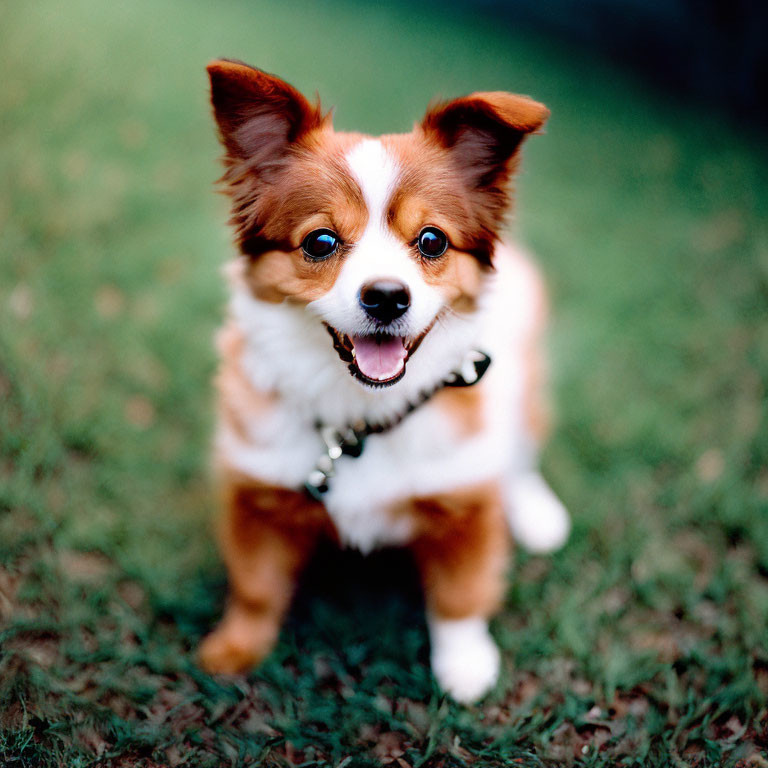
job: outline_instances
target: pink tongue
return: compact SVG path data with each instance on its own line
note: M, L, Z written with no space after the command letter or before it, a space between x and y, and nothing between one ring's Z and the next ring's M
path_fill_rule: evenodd
M403 369L406 352L402 337L352 336L357 364L361 372L370 379L381 381L389 379L397 375Z

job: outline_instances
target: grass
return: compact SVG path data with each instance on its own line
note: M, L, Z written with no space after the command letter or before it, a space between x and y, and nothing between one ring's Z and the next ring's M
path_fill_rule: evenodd
M6 766L400 765L768 766L768 430L768 188L765 144L746 130L649 92L639 82L596 61L468 12L328 0L322 3L173 0L105 4L87 0L7 0L0 11L0 232L0 757ZM397 552L368 559L325 552L314 563L274 656L247 680L215 681L196 669L191 652L221 612L226 583L210 537L211 498L206 467L211 421L212 336L225 300L218 269L230 252L224 201L212 194L218 152L207 108L203 65L217 55L239 57L276 72L337 107L336 126L377 132L407 129L433 96L500 88L533 94L554 109L547 135L529 142L518 205L519 231L539 255L552 285L554 312L551 345L560 424L544 456L545 472L575 515L568 547L548 559L517 554L505 609L493 626L506 660L501 685L480 707L461 708L442 698L429 677L425 628L412 568Z

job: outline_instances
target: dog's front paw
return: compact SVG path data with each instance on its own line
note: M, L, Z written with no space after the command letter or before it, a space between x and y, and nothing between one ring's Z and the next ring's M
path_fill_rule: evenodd
M272 649L279 633L279 625L272 617L250 616L245 612L235 608L230 608L219 626L204 639L198 651L198 660L201 667L210 674L236 674L246 672L260 663Z
M534 553L545 553L554 551L562 547L569 535L571 526L568 512L538 472L531 472L515 479L510 487L509 498L509 523L513 535L525 548Z
M428 621L432 648L431 659L433 674L442 689L460 703L470 703L478 700L494 686L498 678L500 666L500 653L488 630L486 619L476 617L458 620L444 620L431 617Z

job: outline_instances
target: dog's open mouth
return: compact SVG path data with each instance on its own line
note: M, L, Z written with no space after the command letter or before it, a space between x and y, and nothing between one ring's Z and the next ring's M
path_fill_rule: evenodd
M417 337L413 338L381 333L366 335L347 335L328 325L326 326L333 339L334 347L342 360L347 363L351 373L362 382L370 386L382 387L394 384L404 376L407 362L431 328L432 324Z

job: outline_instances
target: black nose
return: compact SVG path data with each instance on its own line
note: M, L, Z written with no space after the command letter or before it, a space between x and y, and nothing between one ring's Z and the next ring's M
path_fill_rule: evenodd
M387 324L402 316L407 310L410 304L410 295L406 286L398 281L381 279L362 285L359 298L360 304L367 314L382 323Z

